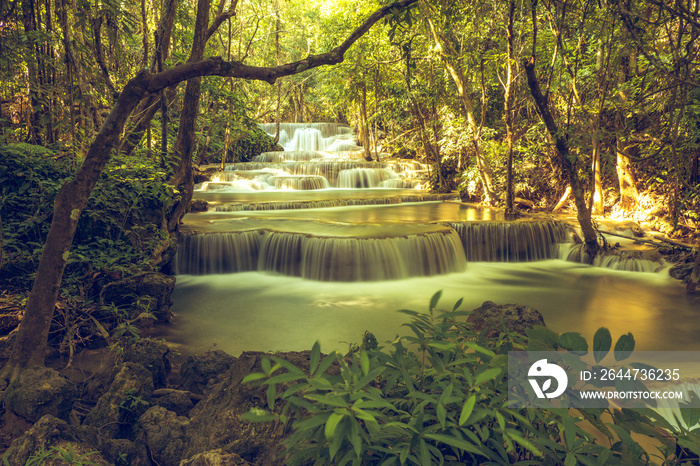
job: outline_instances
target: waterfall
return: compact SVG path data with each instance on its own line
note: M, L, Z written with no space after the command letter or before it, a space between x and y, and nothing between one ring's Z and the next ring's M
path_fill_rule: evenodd
M389 280L421 276L430 276L465 271L466 261L460 240L454 230L444 230L397 237L367 238L311 236L305 234L262 230L237 233L181 234L175 261L177 274L205 274L226 273L258 270L322 281L370 281Z
M265 236L260 247L259 269L320 281L380 281L422 276L430 276L464 271L466 263L459 239L453 231L426 234L410 235L405 237L375 238L321 237L298 234L271 232Z
M252 271L257 269L259 239L261 231L254 231L200 234L186 234L180 235L177 252L174 260L176 274L185 274L200 275Z
M392 170L388 169L362 168L342 169L338 174L338 187L343 188L370 188L379 186L380 183L397 176Z
M257 211L299 209L309 209L354 206L388 205L417 202L428 202L452 200L458 200L457 196L453 194L417 194L413 195L394 196L379 198L358 198L338 199L314 201L284 201L241 203L228 203L214 206L212 210L218 212Z
M634 250L611 250L607 251L599 251L592 264L593 266L613 269L622 271L654 273L665 269L668 266L661 256L655 257L646 256L644 251ZM588 263L587 256L583 250L584 245L578 244L562 244L560 247L559 258L573 262Z
M465 252L467 261L514 262L537 261L556 257L558 249L557 244L566 241L567 226L563 223L552 220L543 221L481 222L450 223L460 236Z
M286 176L272 176L268 181L277 189L306 190L326 189L330 186L327 179L321 176L288 175Z
M361 150L355 143L351 128L344 125L333 123L280 123L280 131L279 144L287 151L310 151L333 150ZM276 130L276 125L273 123L266 123L259 126L270 135L274 135Z

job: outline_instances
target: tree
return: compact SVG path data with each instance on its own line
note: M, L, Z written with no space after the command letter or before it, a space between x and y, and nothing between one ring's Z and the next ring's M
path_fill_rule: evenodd
M537 0L532 2L532 21L533 27L531 56L524 61L524 66L530 91L540 116L554 145L558 161L563 169L573 194L577 212L577 217L584 237L585 249L588 260L592 262L599 250L597 234L593 226L590 209L586 202L585 189L578 171L578 159L575 153L571 151L570 134L556 122L550 103L549 95L542 92L539 79L536 70L538 20L537 13Z
M49 330L61 281L79 218L98 179L108 161L131 114L143 98L183 81L204 76L220 76L263 81L272 84L278 79L324 65L334 65L342 62L346 51L379 20L411 5L418 0L401 0L378 9L372 14L339 45L327 52L308 56L301 60L272 67L249 66L241 62L229 62L217 57L191 61L157 73L143 70L125 85L88 151L85 159L75 178L65 183L60 190L55 200L53 218L41 257L30 297L27 302L22 322L10 358L0 374L4 380L12 380L26 367L43 365Z

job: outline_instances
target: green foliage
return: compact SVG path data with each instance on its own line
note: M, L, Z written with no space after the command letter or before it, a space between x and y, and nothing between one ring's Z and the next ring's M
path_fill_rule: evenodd
M74 449L73 444L67 443L65 447L53 446L48 450L43 444L38 451L27 460L24 466L40 466L55 461L59 461L63 464L78 466L91 466L99 464L89 460L89 457L98 453L94 451L81 454L77 453ZM5 456L3 456L3 461L8 464Z
M81 216L66 270L66 284L76 287L87 272L108 271L113 274L121 274L142 269L148 266L153 249L168 239L162 227L164 212L170 201L164 173L146 164L139 164L132 160L127 163L116 159L107 167ZM24 144L0 145L0 212L3 222L3 246L7 270L17 285L27 287L30 283L51 223L54 199L63 183L75 175L76 169L71 161L57 158L54 153L41 147Z
M308 371L274 355L262 362L263 372L249 374L243 381L267 386L267 409L255 408L244 416L245 420L292 422L293 433L286 441L287 464L345 465L352 464L402 465L459 464L643 464L650 462L649 454L631 437L630 432L644 433L660 441L662 458L673 457L674 442L652 427L659 416L629 411L542 409L517 410L508 408L507 357L510 350L568 348L585 352L589 346L580 334L570 332L560 335L546 328L535 327L525 336L504 331L498 338L485 338L483 332L474 332L464 319L465 312L458 310L461 300L448 312L436 311L440 293L436 293L431 300L427 313L403 310L411 319L406 325L412 332L411 336L398 337L385 348L363 348L344 357L337 353L322 356L318 342L312 347ZM584 421L600 431L610 444L598 444L594 435L583 429ZM612 342L598 336L593 351L609 351ZM629 351L631 334L617 341L616 350ZM612 416L612 423L603 416L605 412Z

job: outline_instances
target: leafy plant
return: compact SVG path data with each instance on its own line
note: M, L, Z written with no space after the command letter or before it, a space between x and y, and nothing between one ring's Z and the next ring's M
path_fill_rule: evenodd
M675 443L654 429L657 419L644 412L625 410L512 409L508 407L507 358L510 350L588 350L588 344L579 333L569 332L560 335L546 328L536 327L527 336L505 331L495 338L486 338L483 332L475 332L463 318L467 313L458 310L461 300L448 312L436 312L440 291L431 298L427 313L403 310L412 320L405 325L413 332L410 336L398 337L385 348L363 348L344 356L334 352L323 357L318 342L312 347L308 371L276 356L262 360L262 372L249 374L243 381L267 387L267 409L255 408L244 416L245 420L291 422L293 431L287 440L286 463L291 465L312 464L379 464L383 465L476 464L644 464L651 461L650 455L629 435L632 430L663 439L659 456L664 460L674 457ZM596 335L593 348L601 354L610 350L612 340L606 339L605 330ZM604 434L609 444L599 444L594 436L582 428L584 421ZM616 346L615 351L628 351L631 335L625 335ZM604 421L606 413L614 422Z

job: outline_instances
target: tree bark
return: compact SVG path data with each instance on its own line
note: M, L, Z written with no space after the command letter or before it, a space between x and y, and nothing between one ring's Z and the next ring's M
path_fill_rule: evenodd
M572 191L577 211L577 218L583 234L589 263L594 259L599 249L599 245L596 232L592 224L591 213L586 203L584 190L575 165L576 160L575 155L570 152L567 134L561 132L550 111L548 99L542 94L536 74L535 67L535 56L525 60L524 65L531 94L535 102L538 112L555 144L558 160L563 168Z
M41 144L41 139L39 129L40 125L41 107L38 94L40 90L39 73L39 68L41 61L40 53L37 46L33 44L32 48L35 60L31 59L27 60L29 107L28 142L35 144ZM22 17L25 35L30 36L37 28L36 22L35 9L33 0L22 0Z
M186 63L155 74L143 70L126 84L90 147L84 161L75 178L64 183L55 199L52 223L42 253L30 296L25 307L24 316L9 359L0 373L0 378L6 381L13 379L26 367L43 365L49 330L61 281L80 215L115 147L130 115L144 97L191 78L213 75L263 81L273 83L280 77L292 75L319 66L343 62L345 52L378 21L399 8L405 8L417 0L403 0L382 7L369 16L342 44L326 53L311 55L302 60L274 67L258 67L245 65L239 62L227 62L218 57Z
M506 130L506 138L508 147L507 166L506 195L506 214L515 214L515 210L514 197L515 199L513 172L513 89L515 80L513 70L513 39L514 41L513 33L515 10L515 0L510 0L509 5L509 12L507 30L507 71L505 93L505 109L504 107Z
M199 101L201 93L201 77L195 77L188 80L183 101L183 108L180 116L178 134L173 151L173 161L175 165L175 172L169 183L174 186L179 194L168 217L168 229L170 233L177 230L180 221L185 214L192 198L194 187L194 180L192 166L192 155L195 142L196 121L199 110ZM189 62L202 60L206 46L209 15L211 0L198 0L197 11L193 41Z

